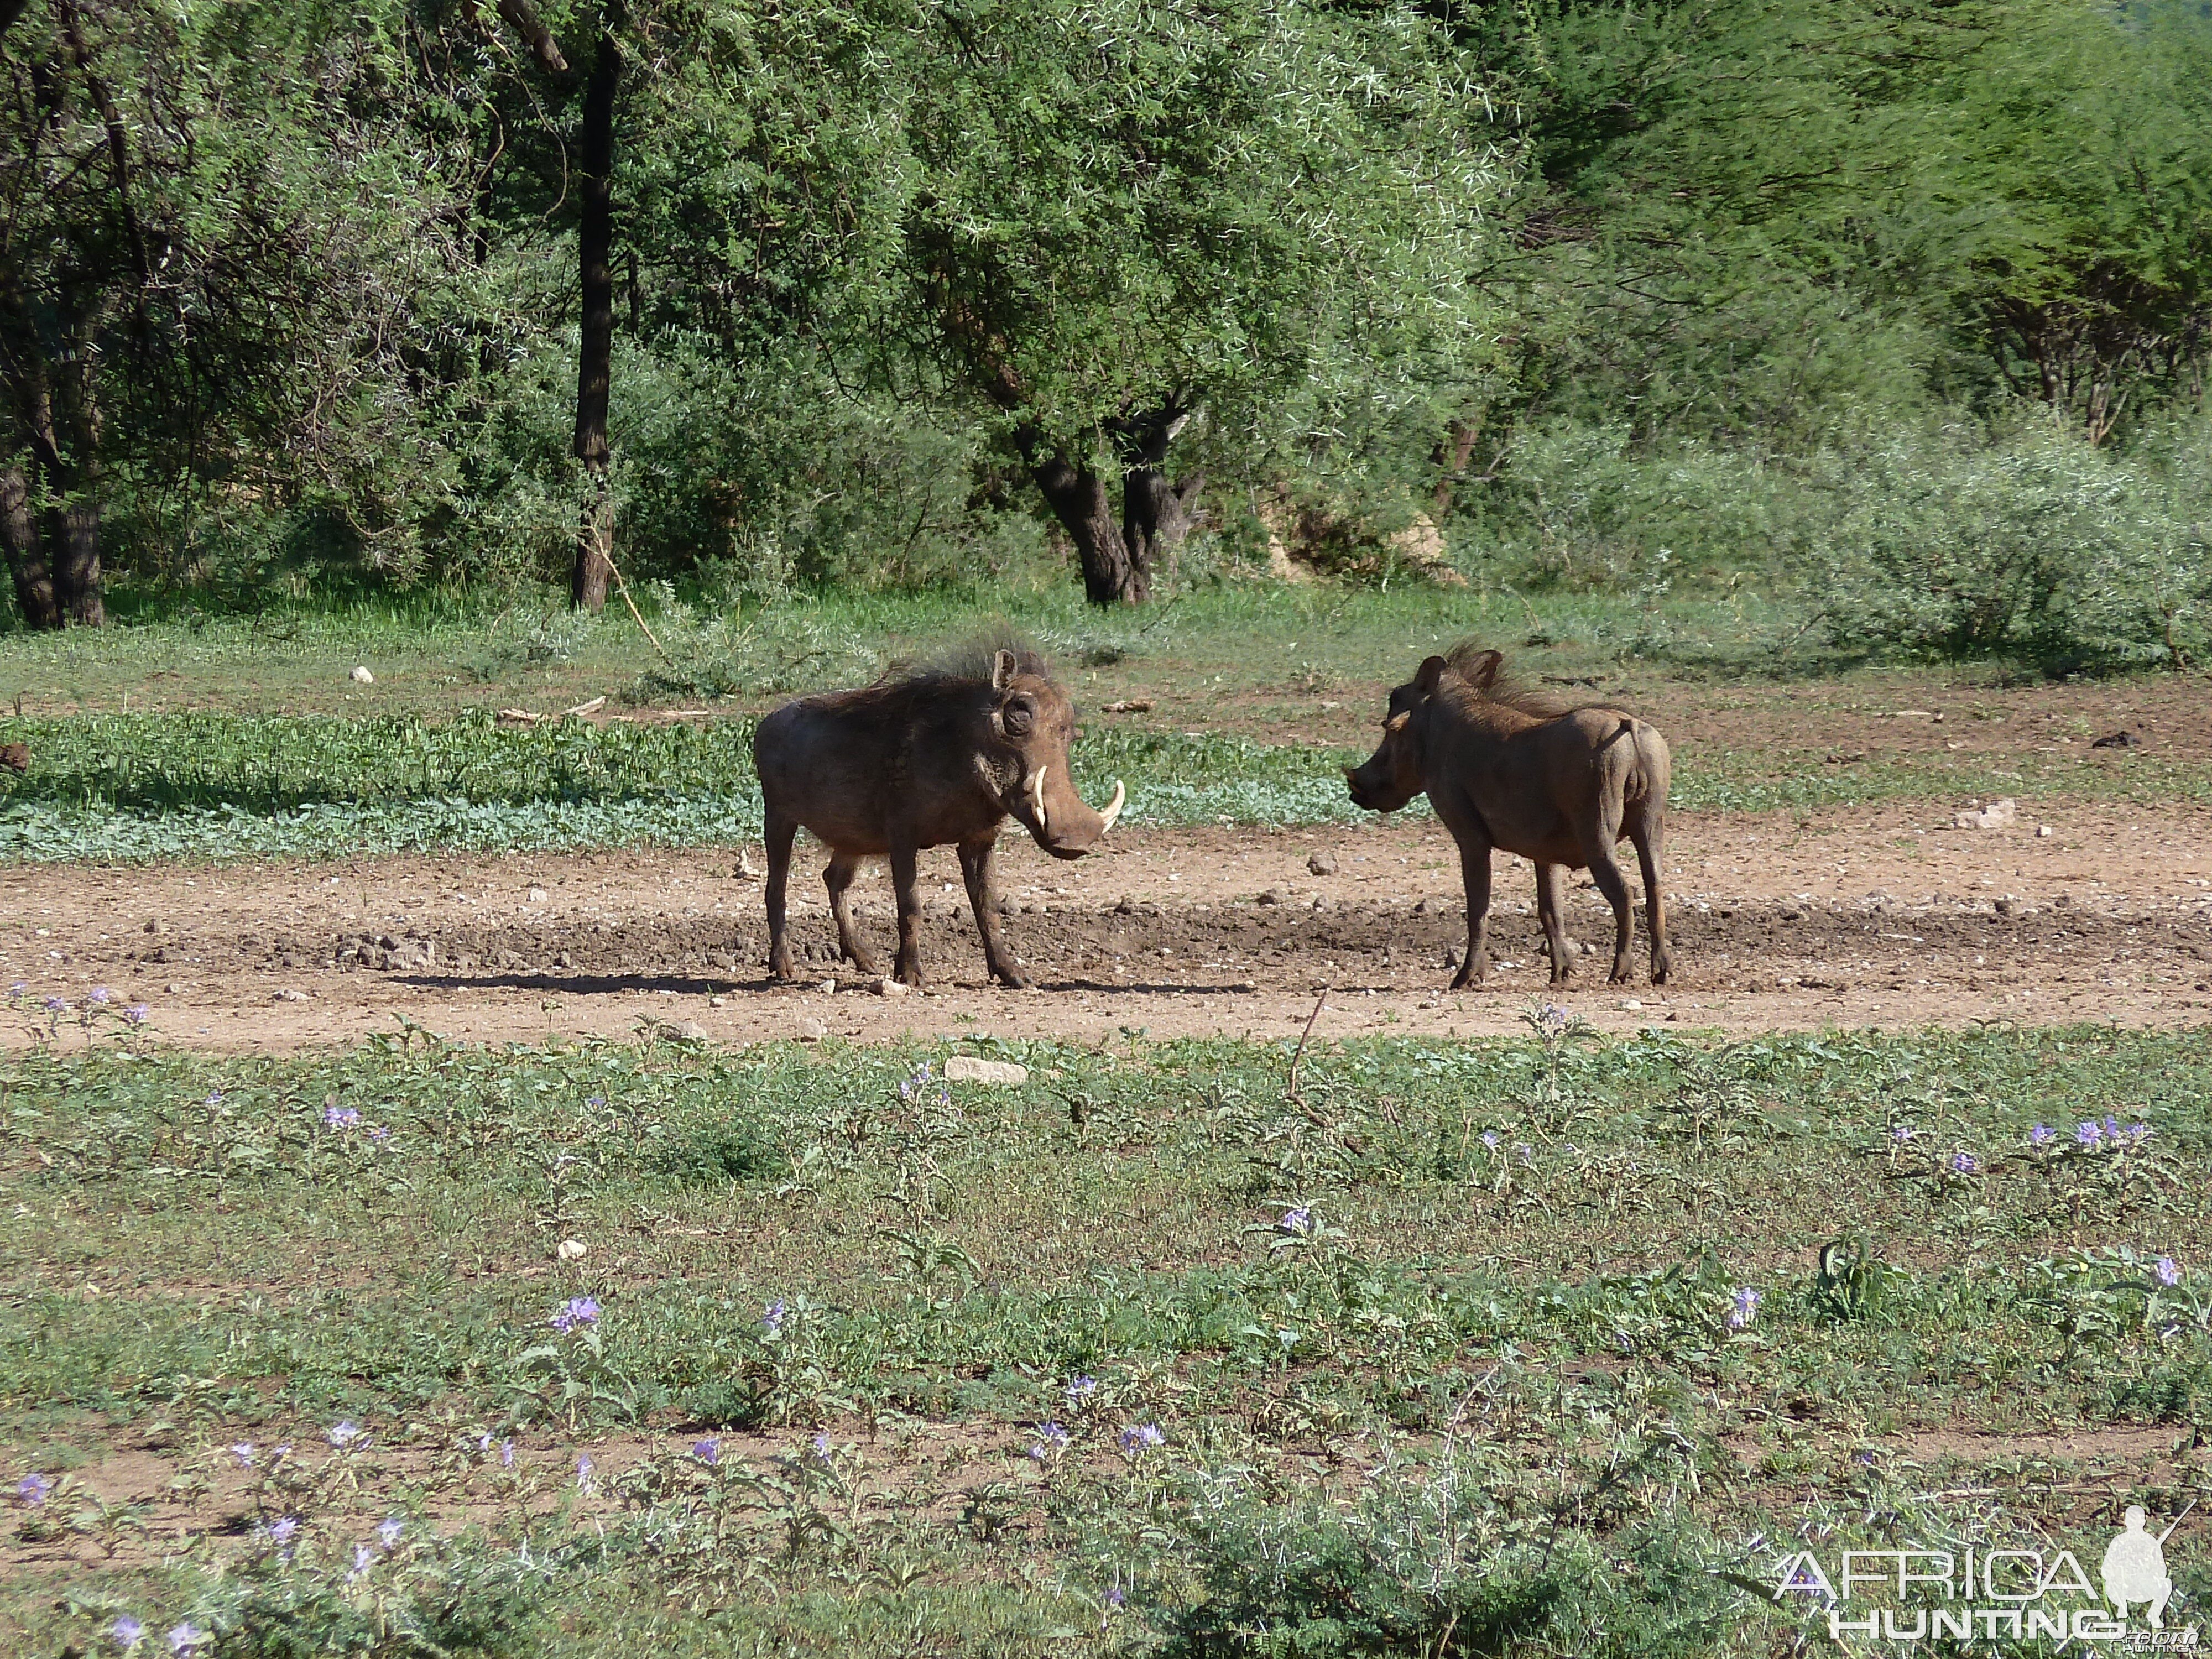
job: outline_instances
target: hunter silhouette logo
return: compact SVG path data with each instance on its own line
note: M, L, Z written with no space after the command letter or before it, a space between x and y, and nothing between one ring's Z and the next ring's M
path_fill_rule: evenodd
M2124 1514L2124 1530L2108 1546L2102 1562L2102 1576L2106 1598L2120 1621L2126 1621L2130 1603L2145 1604L2149 1625L2153 1630L2163 1629L2163 1614L2174 1587L2164 1565L2163 1544L2173 1529L2172 1524L2154 1539L2146 1532L2146 1510L2132 1505Z
M1981 1545L1958 1551L1913 1547L1844 1551L1833 1576L1813 1551L1801 1551L1784 1560L1773 1594L1778 1601L1804 1596L1825 1611L1832 1638L1861 1637L1906 1644L1947 1638L2121 1644L2130 1649L2197 1651L2198 1630L2166 1631L2164 1616L2176 1591L2163 1551L2184 1514L2155 1535L2148 1531L2146 1510L2131 1505L2101 1559L2102 1595L2072 1552ZM2130 1631L2130 1613L2138 1608L2148 1626Z

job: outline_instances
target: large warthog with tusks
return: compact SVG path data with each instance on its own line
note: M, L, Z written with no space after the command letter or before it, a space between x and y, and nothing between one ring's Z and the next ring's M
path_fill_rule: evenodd
M1486 926L1493 848L1519 854L1535 863L1540 915L1550 951L1553 985L1568 978L1573 958L1562 915L1562 868L1588 867L1615 915L1613 982L1630 977L1632 915L1629 891L1613 848L1625 837L1635 844L1644 884L1653 984L1665 982L1671 963L1659 876L1671 765L1669 747L1656 728L1617 708L1569 702L1503 680L1500 653L1463 644L1447 655L1426 658L1414 679L1391 692L1380 746L1364 764L1345 773L1353 802L1372 811L1394 811L1423 792L1459 845L1468 913L1468 946L1451 988L1473 984L1486 972Z
M848 892L862 858L885 857L896 890L899 937L895 976L908 986L921 984L915 856L921 848L956 845L990 974L1008 988L1029 984L1002 937L992 886L994 844L1008 816L1019 820L1042 849L1062 860L1081 857L1114 825L1127 797L1120 782L1103 812L1091 808L1074 790L1067 757L1075 722L1071 702L1033 651L999 647L930 669L892 674L864 689L814 696L785 704L762 720L754 736L754 758L764 795L769 969L778 979L794 977L786 924L787 884L795 832L804 827L831 850L824 878L843 955L867 975L880 971L854 927Z

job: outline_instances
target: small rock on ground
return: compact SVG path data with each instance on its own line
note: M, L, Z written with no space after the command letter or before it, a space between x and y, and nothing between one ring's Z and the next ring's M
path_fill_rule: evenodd
M945 1062L943 1075L948 1082L971 1081L1004 1086L1020 1086L1028 1081L1028 1069L1022 1065L962 1055L953 1055Z

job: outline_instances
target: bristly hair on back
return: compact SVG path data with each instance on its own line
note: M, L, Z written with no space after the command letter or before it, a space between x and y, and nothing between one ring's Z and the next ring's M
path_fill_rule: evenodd
M1494 671L1487 660L1491 649L1472 638L1454 645L1444 655L1446 665L1473 696L1540 719L1553 719L1586 708L1614 706L1594 698L1568 696L1531 685L1508 674L1501 655Z
M1012 653L1016 672L1049 678L1049 668L1044 658L1031 643L1005 625L998 625L921 658L894 659L872 685L834 695L846 701L888 701L933 688L988 685L993 678L1000 651Z

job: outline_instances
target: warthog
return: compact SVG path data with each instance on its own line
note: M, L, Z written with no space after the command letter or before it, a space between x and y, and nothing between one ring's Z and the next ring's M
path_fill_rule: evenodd
M1074 726L1072 704L1034 652L1000 648L974 661L887 677L867 688L806 697L783 705L759 723L752 747L764 797L769 969L781 980L794 977L786 927L786 888L795 831L803 826L831 849L824 877L843 954L867 975L878 973L874 957L855 933L847 893L863 857L886 857L896 889L899 935L895 976L908 985L921 985L915 857L921 848L955 844L991 975L1018 989L1029 983L1002 938L992 888L994 845L1006 817L1017 817L1044 850L1062 860L1081 857L1114 825L1127 797L1120 782L1103 814L1085 805L1072 784L1067 752Z
M1381 745L1364 765L1345 771L1351 796L1362 808L1394 811L1424 791L1459 845L1468 913L1468 948L1451 988L1461 988L1484 977L1493 848L1529 858L1536 866L1539 906L1556 986L1569 977L1571 957L1562 915L1561 867L1588 867L1614 913L1616 933L1611 981L1629 978L1632 923L1630 895L1613 849L1624 836L1636 845L1645 888L1653 984L1664 983L1671 965L1659 876L1671 763L1668 746L1656 728L1618 709L1571 702L1501 681L1501 654L1463 644L1447 655L1426 658L1414 679L1391 692Z

